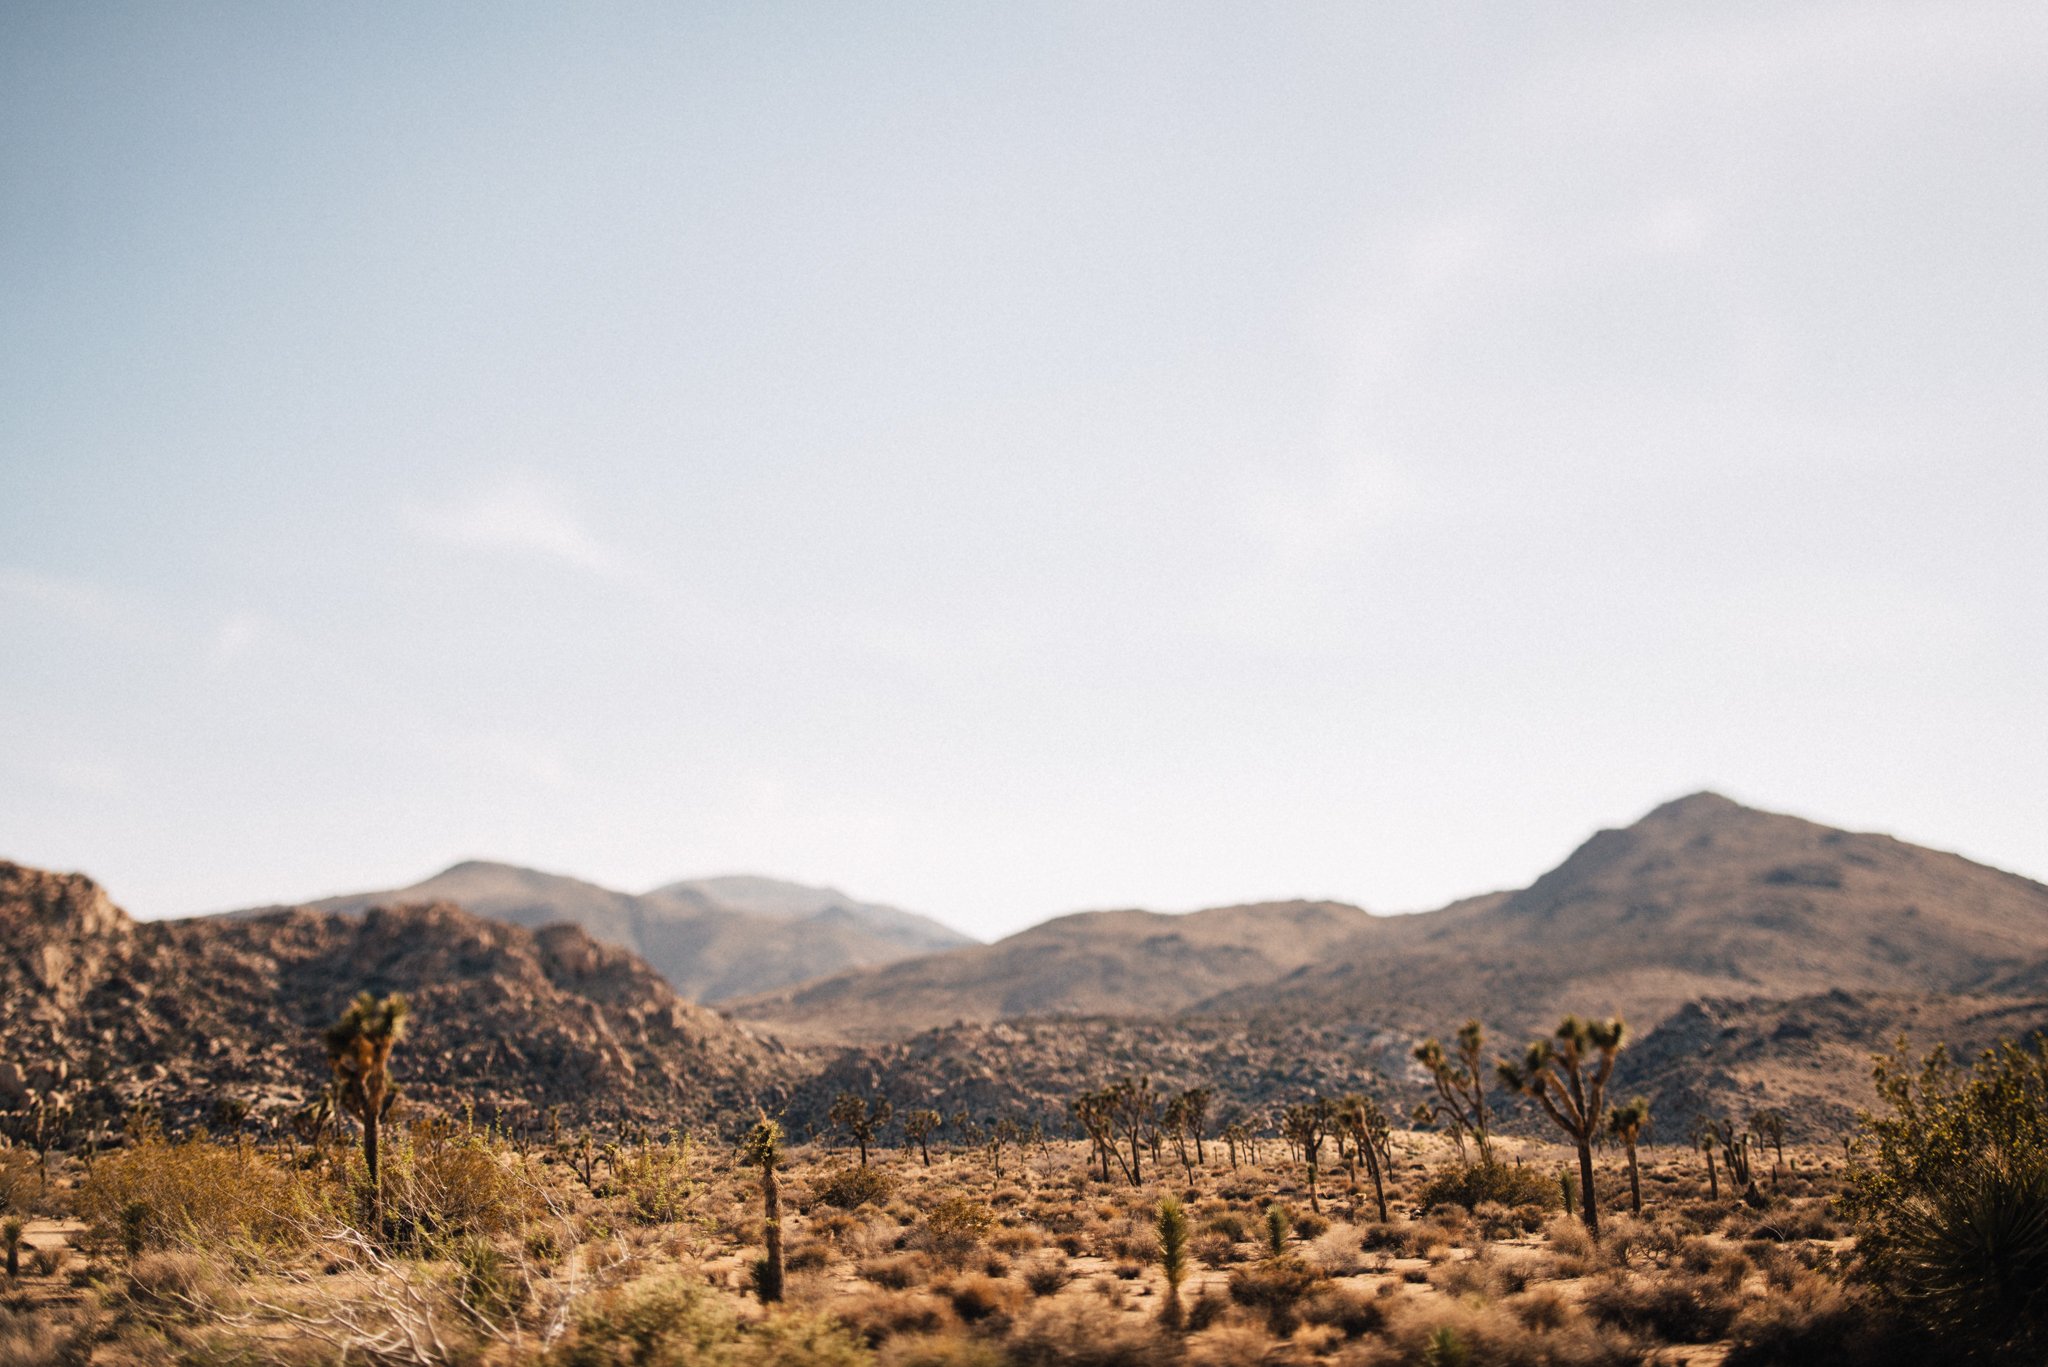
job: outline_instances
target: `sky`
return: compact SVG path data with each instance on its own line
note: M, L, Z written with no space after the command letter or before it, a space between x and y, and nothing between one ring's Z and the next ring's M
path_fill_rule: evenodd
M499 858L628 889L738 870L835 885L993 938L1059 912L1315 896L1404 911L1531 880L1590 834L1699 789L2048 876L2048 461L2048 9L2036 3L1484 4L178 5L14 3L0 17L0 858L91 873L137 916L178 915L409 883L463 857Z

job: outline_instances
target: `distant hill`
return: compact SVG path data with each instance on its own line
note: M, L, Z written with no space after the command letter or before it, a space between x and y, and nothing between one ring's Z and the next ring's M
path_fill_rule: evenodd
M1361 909L1339 903L1295 901L1220 908L1178 916L1134 910L1090 912L1058 917L997 942L914 958L879 968L846 971L794 988L744 998L727 1004L737 1017L755 1021L795 1041L885 1040L957 1021L984 1023L1019 1017L1173 1015L1229 989L1264 983L1301 968L1374 928L1378 920Z
M531 928L558 923L576 924L598 940L641 954L684 998L710 1002L763 991L848 968L887 964L910 956L977 943L932 919L887 906L860 901L832 888L816 888L750 875L675 882L637 896L573 878L497 862L465 861L408 888L327 897L309 904L313 910L354 914L376 907L444 901L494 920Z
M409 1037L398 1049L394 1070L411 1101L451 1111L467 1105L512 1124L536 1123L546 1106L561 1104L570 1118L629 1117L660 1125L713 1122L780 1098L803 1068L780 1045L755 1038L714 1012L684 1001L643 961L566 924L535 931L482 918L446 903L379 908L359 917L301 909L223 918L135 922L89 878L0 862L0 1092L0 1106L19 1105L21 1084L62 1095L81 1119L118 1119L136 1102L159 1107L171 1120L200 1118L222 1097L237 1097L270 1114L302 1103L330 1080L319 1035L357 991L405 992L414 1007Z
M1061 917L995 943L854 971L728 1003L735 1014L793 1039L884 1041L952 1022L1115 1014L1350 1021L1417 1034L1452 1030L1467 1016L1480 1016L1499 1039L1547 1029L1565 1012L1623 1014L1644 1032L1688 1002L1705 998L1790 1000L1831 991L2037 993L2048 987L2048 886L1883 835L1853 834L1702 793L1662 805L1626 830L1602 830L1526 890L1485 894L1424 914L1381 917L1337 903L1269 903L1172 916L1128 910Z
M1645 1030L1693 999L1793 999L1834 991L2023 994L2040 991L2040 964L2048 954L2048 886L1961 858L1880 835L1847 832L1702 793L1660 806L1626 830L1602 830L1527 889L1470 900L1432 913L1390 919L1296 974L1220 994L1199 1005L1203 1013L1282 1013L1444 1030L1470 1014L1511 1036L1546 1028L1565 1012L1621 1014Z

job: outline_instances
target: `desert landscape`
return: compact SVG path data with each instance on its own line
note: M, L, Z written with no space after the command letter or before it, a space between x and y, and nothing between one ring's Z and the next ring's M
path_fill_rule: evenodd
M1125 910L1060 918L993 945L950 947L700 1006L619 941L646 931L572 880L480 880L468 906L369 896L169 922L134 922L89 878L0 865L7 1202L19 1227L4 1334L10 1361L356 1360L427 1363L1882 1362L1966 1341L1997 1357L2033 1351L2031 1295L1980 1344L1907 1292L1895 1250L1926 1215L1902 1195L1935 1164L1970 1166L1934 1118L1969 1101L1972 1064L2020 1101L1969 1143L2026 1146L2041 1134L2048 888L1951 856L1697 795L1592 838L1533 886L1396 918L1334 904L1279 902L1173 916Z

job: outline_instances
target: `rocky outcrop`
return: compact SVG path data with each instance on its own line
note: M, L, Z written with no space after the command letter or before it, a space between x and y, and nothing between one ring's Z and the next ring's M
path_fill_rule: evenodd
M564 924L532 930L480 918L448 904L378 908L358 917L296 909L242 917L137 923L125 915L90 878L0 865L0 1104L17 1111L52 1097L80 1120L115 1119L136 1103L156 1107L172 1120L201 1118L223 1099L245 1100L259 1116L296 1107L328 1081L320 1032L358 991L405 992L414 1007L409 1037L396 1056L395 1072L413 1106L450 1111L468 1106L512 1124L533 1123L551 1105L576 1118L702 1126L782 1097L800 1067L779 1045L756 1038L714 1012L684 1001L643 960Z

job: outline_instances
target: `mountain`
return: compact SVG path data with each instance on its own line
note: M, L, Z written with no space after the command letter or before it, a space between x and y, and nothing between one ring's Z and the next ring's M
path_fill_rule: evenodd
M1474 1014L1508 1036L1549 1028L1563 1013L1620 1014L1646 1029L1689 1002L1706 998L1790 1000L1832 991L2014 994L2028 990L2048 949L2048 887L1962 858L1879 835L1851 833L1702 793L1662 805L1625 830L1601 830L1526 890L1477 898L1431 913L1384 920L1367 934L1290 976L1237 989L1200 1003L1202 1012L1304 1014L1320 1019L1358 1019L1439 1032Z
M1373 929L1378 918L1342 903L1296 901L1219 908L1178 916L1134 910L1086 912L1055 918L997 942L928 955L881 967L846 971L803 985L726 1003L737 1018L754 1020L788 1038L815 1042L889 1039L948 1023L1051 1016L1168 1016L1233 988L1272 981Z
M413 1007L410 1032L393 1065L410 1101L450 1111L473 1104L482 1116L524 1126L558 1103L571 1119L623 1116L661 1125L710 1122L780 1098L803 1068L776 1043L759 1040L713 1011L683 1001L647 963L566 923L532 930L483 918L446 903L381 907L358 916L302 909L174 921L134 922L89 878L0 862L0 1059L0 1106L19 1107L26 1088L63 1097L80 1119L113 1121L136 1103L159 1108L171 1122L199 1119L221 1098L236 1097L269 1116L302 1103L329 1080L320 1034L357 991L405 992Z
M1688 1002L1706 998L1789 1000L1831 991L2024 994L2048 987L2048 886L1883 835L1849 833L1701 793L1662 805L1625 830L1601 830L1527 889L1476 896L1433 912L1383 918L1337 903L1275 903L1168 916L1131 910L1063 917L995 943L854 971L728 1003L735 1014L793 1039L891 1040L944 1024L1061 1015L1154 1015L1347 1021L1414 1034L1447 1032L1468 1016L1480 1016L1499 1039L1547 1029L1564 1013L1622 1014L1644 1031Z
M355 914L377 906L446 902L482 916L533 929L558 922L578 925L599 941L634 951L649 961L681 995L696 1001L713 1001L766 990L848 968L886 964L911 956L976 943L939 922L892 907L859 901L835 889L810 887L750 875L675 882L637 896L573 878L490 861L465 861L408 888L328 897L309 904L313 910Z

